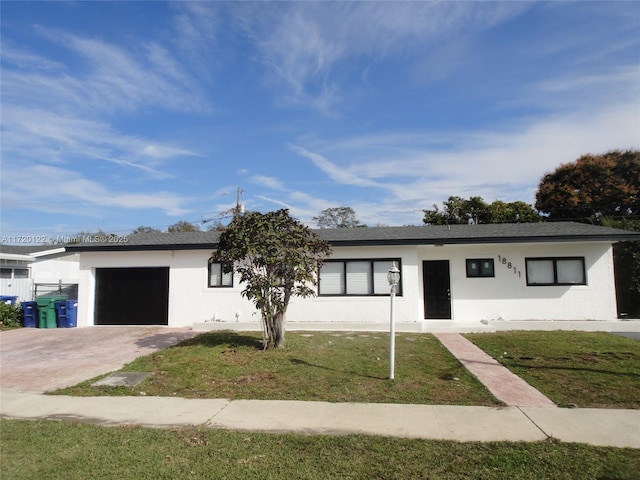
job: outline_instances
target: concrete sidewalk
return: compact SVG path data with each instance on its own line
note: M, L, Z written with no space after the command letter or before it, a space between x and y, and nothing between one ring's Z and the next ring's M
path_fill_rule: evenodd
M306 434L361 434L469 442L474 441L512 441L533 442L553 438L565 442L575 442L601 446L640 448L640 410L565 409L542 407L488 407L344 403L207 399L190 399L159 397L85 397L51 396L5 391L0 392L0 414L7 418L75 420L104 425L136 425L163 428L199 426L203 427L266 432L290 432Z

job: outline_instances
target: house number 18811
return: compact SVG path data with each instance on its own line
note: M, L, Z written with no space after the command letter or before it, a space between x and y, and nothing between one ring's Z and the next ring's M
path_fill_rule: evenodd
M507 268L510 270L513 270L514 275L518 275L519 278L521 278L521 271L516 268L507 258L500 255L498 255L498 257L499 263L503 264Z

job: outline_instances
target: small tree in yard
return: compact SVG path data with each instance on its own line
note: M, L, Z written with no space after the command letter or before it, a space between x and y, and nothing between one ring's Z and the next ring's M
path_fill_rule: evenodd
M261 314L263 326L264 349L279 348L284 345L285 327L285 315L292 296L309 297L315 294L314 287L317 283L317 274L324 260L331 252L331 246L308 228L290 216L288 210L284 209L264 214L253 212L235 218L224 232L220 236L217 249L212 255L212 261L221 262L226 274L233 270L240 275L240 282L246 285L241 294L252 301Z

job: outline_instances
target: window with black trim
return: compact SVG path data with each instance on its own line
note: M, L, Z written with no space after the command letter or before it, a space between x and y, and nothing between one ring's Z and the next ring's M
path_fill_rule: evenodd
M387 279L387 275L394 262L401 269L400 259L357 259L352 260L329 260L324 263L320 271L319 280L319 296L336 296L340 295L355 296L390 296L390 286ZM396 290L396 295L402 296L402 276Z
M586 274L584 257L551 257L547 258L525 258L527 281L527 286L544 286L567 285L586 285Z
M494 259L490 258L488 259L466 259L466 276L471 278L482 277L495 277Z
M208 266L208 288L233 287L233 271L225 272L225 264L217 262L210 262Z

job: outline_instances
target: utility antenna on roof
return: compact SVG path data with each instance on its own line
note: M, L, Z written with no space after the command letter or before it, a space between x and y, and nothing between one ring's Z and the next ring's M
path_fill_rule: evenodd
M240 203L240 198L243 191L240 187L238 187L237 192L237 200L234 215L234 219L241 215L245 213L245 207L244 205Z
M237 191L236 205L230 209L220 212L217 217L205 219L203 217L202 224L207 223L215 220L218 224L218 229L222 228L220 224L221 219L226 218L232 217L235 219L244 214L246 210L245 205L240 203L241 194L243 193L243 190L238 186ZM223 193L223 195L230 195L230 193Z

